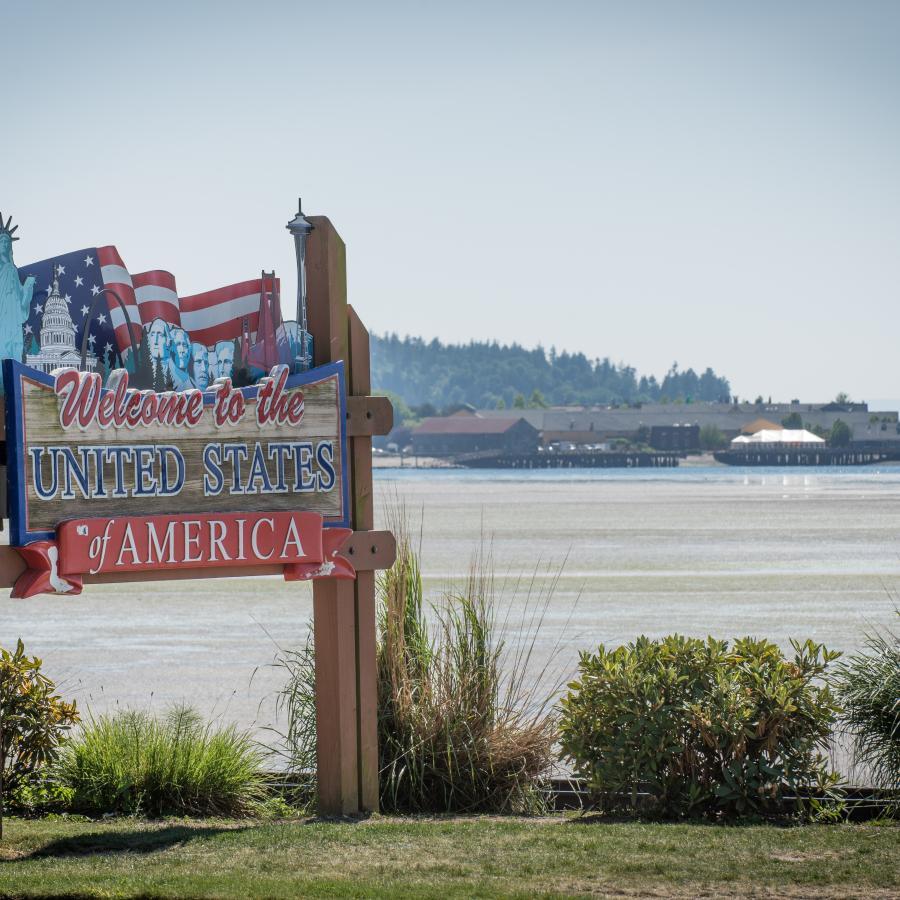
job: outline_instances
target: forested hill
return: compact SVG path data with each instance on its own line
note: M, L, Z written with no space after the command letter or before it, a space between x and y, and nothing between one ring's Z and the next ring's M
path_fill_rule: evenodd
M411 406L430 405L439 411L465 402L479 408L520 405L525 401L533 405L582 405L645 402L665 400L729 401L730 383L708 368L699 376L693 369L680 370L675 363L660 383L654 375L641 375L630 366L612 363L609 359L590 360L584 354L526 349L516 344L502 345L495 342L472 342L464 345L444 344L436 339L427 343L420 338L372 334L371 339L372 381L375 392L389 392L398 396Z

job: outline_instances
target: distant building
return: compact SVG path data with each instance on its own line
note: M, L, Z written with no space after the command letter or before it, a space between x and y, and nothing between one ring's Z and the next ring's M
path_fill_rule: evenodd
M731 441L731 449L790 447L803 447L817 445L826 445L824 439L804 429L762 429L750 435L744 434L739 435Z
M536 452L540 441L539 431L522 417L512 418L467 414L428 418L412 431L410 438L414 454L422 456L447 456L484 451L495 451L521 453Z
M700 446L700 430L699 425L681 424L673 425L655 425L650 428L649 444L654 450L680 452L698 450Z
M591 445L620 438L647 442L654 427L692 426L717 428L728 440L758 425L775 430L783 428L783 421L795 412L807 430L814 428L829 431L839 418L851 428L853 447L900 443L900 428L897 411L870 411L865 404L845 404L836 409L834 404L781 403L777 404L669 403L648 403L639 406L597 407L554 407L543 409L481 410L478 415L513 419L524 418L541 433L542 443L546 446L556 443L573 443L578 446Z
M782 426L778 424L762 418L758 418L741 426L740 433L744 435L752 435L763 430L779 430Z

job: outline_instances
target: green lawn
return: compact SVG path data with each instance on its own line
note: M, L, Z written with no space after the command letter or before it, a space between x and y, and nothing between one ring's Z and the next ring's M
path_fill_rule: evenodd
M200 820L79 822L7 820L0 852L0 897L55 895L110 897L283 897L304 896L427 897L562 896L578 894L623 897L900 897L900 828L875 826L739 827L600 822L560 817L537 820L504 818L404 819L375 817L358 823L313 820L270 823Z

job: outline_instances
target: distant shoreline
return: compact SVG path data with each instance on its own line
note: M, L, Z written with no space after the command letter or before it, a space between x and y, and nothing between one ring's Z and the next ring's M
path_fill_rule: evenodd
M458 465L447 459L423 456L417 457L409 455L402 458L396 454L373 455L373 468L377 470L394 470L407 469L473 471L466 467ZM704 452L681 458L678 466L665 469L670 474L686 469L709 468L728 470L736 468L717 461L711 453ZM884 460L875 464L850 467L860 471L871 470L875 468L900 468L900 460ZM794 471L799 467L793 466L774 467L783 469L787 472ZM497 469L498 472L525 471L521 470ZM594 469L577 469L573 471L591 471ZM550 471L542 468L532 471ZM615 469L604 469L604 471L615 471ZM483 468L481 472L492 471ZM641 469L642 472L650 471Z
M401 468L410 469L456 469L463 468L446 459L430 457L401 456L396 454L373 455L372 463L374 469L397 469Z

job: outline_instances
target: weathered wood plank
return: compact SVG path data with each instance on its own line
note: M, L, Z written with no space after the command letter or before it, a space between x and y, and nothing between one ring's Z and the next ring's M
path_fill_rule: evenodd
M330 362L347 359L346 311L347 303L346 258L346 247L329 219L323 216L311 216L307 218L314 227L308 238L307 251L308 318L309 330L314 336L314 364L318 366Z
M388 398L376 396L349 396L347 400L347 437L356 437L388 434L393 427L393 408Z
M377 737L377 691L375 597L374 575L370 572L360 572L354 586L356 613L359 767L359 793L361 809L375 813L379 806L378 752ZM372 468L372 437L358 436L350 440L351 494L351 519L354 529L370 529L374 528L374 506ZM348 386L350 395L367 396L371 390L369 334L352 306L348 306L347 314L349 355ZM376 548L374 542L369 549L374 552Z
M344 544L340 555L346 557L353 565L357 571L369 571L387 569L392 565L396 557L396 541L391 531L359 530L353 533Z
M359 812L356 656L354 582L324 579L315 583L314 596L314 621L317 743L317 775L320 813L326 815L348 815Z
M317 769L320 813L327 815L342 815L360 811L359 780L357 630L355 585L322 580L314 583L314 629L316 649ZM308 328L314 336L314 363L320 365L348 358L346 262L345 244L326 217L308 217L314 228L307 243ZM349 486L352 509L353 486L351 465Z
M357 436L350 443L349 463L351 468L352 482L350 490L351 520L354 528L369 529L374 527L372 472L371 437ZM351 306L347 307L349 359L347 368L348 394L367 397L371 389L369 339L368 332Z
M356 606L357 650L357 670L359 766L359 800L361 809L368 812L377 812L379 808L379 762L377 721L378 699L377 694L375 578L373 570L358 571L354 587Z

